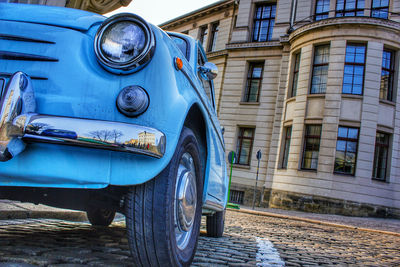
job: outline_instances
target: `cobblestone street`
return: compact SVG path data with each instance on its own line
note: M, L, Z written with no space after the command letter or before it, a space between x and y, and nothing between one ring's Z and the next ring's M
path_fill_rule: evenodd
M349 229L265 216L260 216L236 212L228 210L226 221L226 233L223 238L218 239L201 236L193 266L214 266L219 265L242 266L280 266L284 264L288 266L333 265L346 266L350 265L367 266L400 266L400 237L395 235ZM52 220L14 220L12 221L0 221L0 263L24 263L29 266L131 266L125 230L123 221L114 223L110 228L93 228L89 224ZM274 258L273 251L279 253L280 259Z

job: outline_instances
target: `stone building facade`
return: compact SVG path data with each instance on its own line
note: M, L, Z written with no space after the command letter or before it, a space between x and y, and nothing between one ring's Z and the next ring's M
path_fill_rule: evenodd
M237 159L233 166L232 188L231 200L251 205L257 170L256 152L261 149L262 155L260 163L256 205L351 215L372 216L400 216L400 104L397 94L400 82L399 76L400 40L400 0L242 0L238 1L229 0L218 2L160 25L164 30L186 33L202 41L210 61L218 65L220 73L215 83L217 111L222 125L225 129L226 151L236 151Z

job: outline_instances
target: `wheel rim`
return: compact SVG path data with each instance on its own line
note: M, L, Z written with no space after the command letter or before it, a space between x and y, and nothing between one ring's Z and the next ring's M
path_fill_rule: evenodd
M188 245L192 231L195 218L197 203L197 194L196 175L194 162L192 156L187 152L182 155L179 165L176 180L175 200L174 202L175 210L174 214L175 224L175 235L178 248L182 250Z

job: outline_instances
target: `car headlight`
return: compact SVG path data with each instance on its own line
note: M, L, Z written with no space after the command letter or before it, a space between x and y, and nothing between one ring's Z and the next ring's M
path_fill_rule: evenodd
M101 65L109 71L121 74L134 72L144 65L149 62L154 52L155 44L155 40L154 35L149 25L143 19L136 15L128 13L121 13L108 18L100 27L95 38L95 53Z

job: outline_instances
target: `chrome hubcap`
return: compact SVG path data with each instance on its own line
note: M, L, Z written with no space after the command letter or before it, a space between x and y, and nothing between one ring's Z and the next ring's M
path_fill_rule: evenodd
M178 248L182 250L186 247L189 241L192 230L196 211L197 201L196 174L192 156L187 152L182 155L179 165L176 179L175 208L175 212L174 216L175 220L175 234Z

